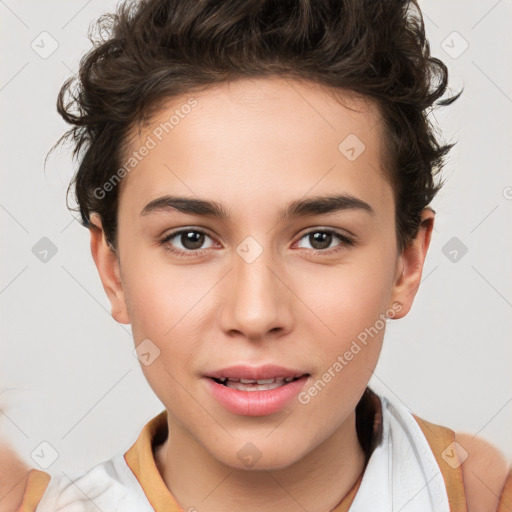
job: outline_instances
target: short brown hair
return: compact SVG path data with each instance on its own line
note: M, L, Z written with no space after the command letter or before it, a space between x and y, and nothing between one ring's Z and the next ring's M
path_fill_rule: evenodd
M431 57L422 15L416 0L124 0L113 13L102 15L88 32L93 48L81 59L76 90L72 92L73 76L64 83L58 95L57 111L72 126L55 145L71 136L74 142L73 156L80 159L79 167L69 186L68 193L73 186L83 224L88 227L92 212L100 214L108 243L116 250L119 187L114 187L101 199L93 192L103 186L119 168L130 130L138 123L147 122L166 99L215 84L245 77L283 76L311 81L337 89L353 91L375 101L382 116L390 167L389 171L396 199L396 231L399 250L403 249L415 236L419 228L422 210L431 202L441 185L434 181L452 144L441 145L436 139L435 130L427 116L433 104L449 105L462 93L440 101L447 87L448 71L442 60Z

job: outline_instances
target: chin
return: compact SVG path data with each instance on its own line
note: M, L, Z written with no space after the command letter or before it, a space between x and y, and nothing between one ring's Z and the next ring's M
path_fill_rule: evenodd
M254 442L249 441L234 443L225 449L221 449L218 453L210 452L219 462L234 469L248 471L279 470L287 468L300 460L301 455L293 446L284 450L281 444L281 450L278 449L280 444L279 441L272 443L262 440L259 442L256 438ZM234 453L234 457L225 457L229 453ZM215 451L219 450L219 446L217 446Z

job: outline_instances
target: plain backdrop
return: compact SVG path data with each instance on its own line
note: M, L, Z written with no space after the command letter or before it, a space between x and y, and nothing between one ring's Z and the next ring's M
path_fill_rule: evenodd
M76 167L68 145L54 152L43 170L46 153L68 127L56 112L55 103L60 85L77 70L79 58L91 47L86 35L90 22L116 6L115 1L0 0L1 73L0 77L1 141L0 402L0 432L32 466L38 467L36 453L45 447L47 472L81 472L133 445L144 424L164 408L146 382L134 353L130 327L115 323L90 253L88 232L65 207L65 189ZM383 351L371 383L376 390L396 398L418 415L430 421L484 437L512 457L512 316L511 223L512 217L512 70L512 1L421 0L432 52L449 66L451 91L466 87L462 96L453 106L436 110L435 119L443 133L443 140L458 141L445 168L446 184L433 204L437 212L436 228L424 271L423 281L412 311L405 319L389 323ZM46 261L41 261L40 247L48 251Z

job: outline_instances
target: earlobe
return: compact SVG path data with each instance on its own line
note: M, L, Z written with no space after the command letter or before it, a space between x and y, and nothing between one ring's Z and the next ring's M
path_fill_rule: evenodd
M402 252L397 261L397 269L391 303L399 303L403 306L400 311L394 318L402 318L410 311L415 296L420 284L424 263L430 243L434 224L435 214L431 208L425 208L422 213L422 220L417 235Z
M101 280L102 284L111 304L111 313L113 318L119 323L128 324L130 323L128 312L126 307L125 296L121 276L119 262L116 254L107 242L99 215L92 214L89 229L91 238L90 241L91 252Z

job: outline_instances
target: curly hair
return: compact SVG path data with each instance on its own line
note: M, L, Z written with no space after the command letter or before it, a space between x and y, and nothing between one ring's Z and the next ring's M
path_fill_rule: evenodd
M350 91L373 100L381 113L388 171L395 197L397 245L402 251L417 234L421 221L421 212L432 201L443 182L436 179L453 144L441 144L436 138L436 130L427 116L434 105L449 105L463 92L441 100L447 88L448 74L446 64L431 56L422 14L416 0L154 0L126 0L118 5L115 13L104 14L90 26L88 36L94 47L81 58L76 87L72 76L61 87L57 101L57 111L71 127L54 146L71 137L74 143L73 157L79 160L79 167L69 185L67 197L73 186L83 225L89 226L92 212L100 215L109 247L116 251L119 187L114 187L101 199L93 191L105 184L120 167L132 128L148 122L165 101L173 97L239 78L280 76L300 80L307 80L341 91Z

